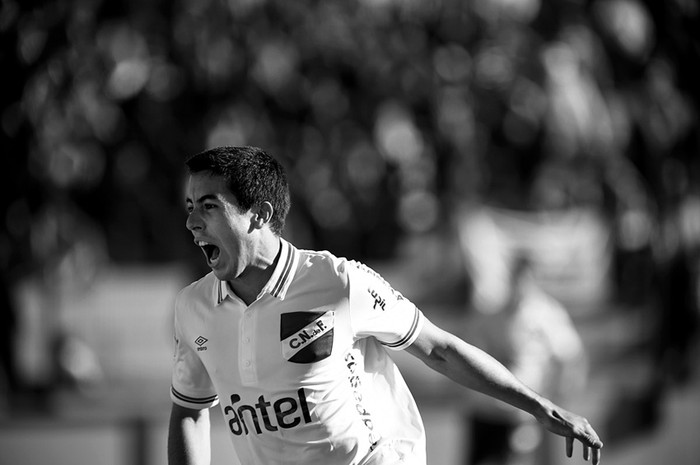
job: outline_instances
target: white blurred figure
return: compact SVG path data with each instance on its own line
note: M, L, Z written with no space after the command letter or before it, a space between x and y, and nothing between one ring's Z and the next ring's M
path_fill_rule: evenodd
M469 323L467 340L479 348L486 350L507 367L521 380L543 395L558 399L579 392L586 380L588 364L582 341L566 309L557 301L542 290L533 276L531 259L526 253L516 253L509 264L506 281L507 297L498 303L490 302L479 298L479 290L475 288L474 311ZM543 444L544 437L533 418L505 404L477 394L471 403L468 419L469 446L468 463L472 465L517 465L547 463L546 450Z

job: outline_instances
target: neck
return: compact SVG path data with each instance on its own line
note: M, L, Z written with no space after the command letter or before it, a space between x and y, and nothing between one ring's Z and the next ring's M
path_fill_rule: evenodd
M236 278L228 281L230 287L236 295L244 301L247 306L255 301L264 287L269 281L278 263L281 250L281 242L276 235L273 240L269 240L261 244L260 249L256 255L257 258L255 262L251 264Z

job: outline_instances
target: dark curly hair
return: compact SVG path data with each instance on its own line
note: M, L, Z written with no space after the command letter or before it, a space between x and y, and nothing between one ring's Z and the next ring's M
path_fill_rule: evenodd
M287 179L284 169L280 163L260 148L248 146L237 147L233 146L223 146L206 150L191 156L185 161L190 173L209 172L213 175L222 176L229 190L235 196L242 211L246 211L267 201L272 205L274 210L270 225L273 232L279 236L283 231L286 217L289 211L291 202Z

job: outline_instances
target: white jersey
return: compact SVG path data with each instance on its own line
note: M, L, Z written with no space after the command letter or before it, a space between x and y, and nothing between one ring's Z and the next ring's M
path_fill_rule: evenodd
M171 393L172 401L184 407L199 409L220 404L236 452L242 464L373 465L402 463L424 465L426 461L424 428L415 402L386 348L400 350L410 345L420 332L425 317L414 305L394 290L375 272L360 263L336 257L329 253L300 250L282 239L280 257L271 279L255 301L249 307L211 273L181 291L175 304L175 329L176 345Z

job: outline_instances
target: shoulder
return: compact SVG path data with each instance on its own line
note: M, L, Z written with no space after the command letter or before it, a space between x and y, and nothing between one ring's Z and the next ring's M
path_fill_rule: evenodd
M349 262L346 258L338 257L330 252L325 250L321 251L299 249L301 259L300 267L304 272L339 277L347 274L347 265Z
M381 279L380 275L370 267L359 261L343 257L339 257L328 251L317 251L300 249L302 267L321 272L325 272L334 274L338 276L348 275L349 273L353 274L357 272Z
M351 261L343 257L339 257L328 251L303 250L299 250L300 256L299 264L294 279L294 287L298 292L317 291L322 289L326 292L338 292L342 294L346 294L351 282L355 279L353 272L355 268Z
M300 280L310 279L322 286L327 286L338 285L346 288L351 282L357 283L362 282L372 282L379 283L389 286L382 276L373 269L361 262L343 257L339 257L328 251L321 251L307 250L299 249L300 257L301 257L297 275Z
M212 271L206 275L183 288L179 292L176 298L176 307L186 306L187 305L203 299L211 299L214 292L215 292L218 281Z

